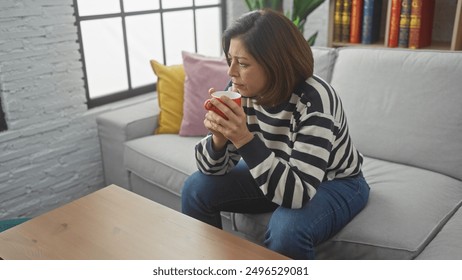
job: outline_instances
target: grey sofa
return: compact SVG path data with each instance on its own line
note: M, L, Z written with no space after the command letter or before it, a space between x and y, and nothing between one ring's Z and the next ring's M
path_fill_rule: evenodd
M316 249L318 259L462 259L462 141L462 52L434 51L351 47L335 49L314 47L313 51L315 59L315 73L330 82L341 96L347 115L353 140L365 157L363 172L371 187L370 200L365 209L341 231ZM141 195L180 211L180 200L181 188L188 175L195 171L194 146L199 138L174 135L153 135L159 111L155 97L151 100L102 114L96 119L101 143L106 183L115 183ZM245 214L223 213L225 229L261 244L270 213L257 215Z

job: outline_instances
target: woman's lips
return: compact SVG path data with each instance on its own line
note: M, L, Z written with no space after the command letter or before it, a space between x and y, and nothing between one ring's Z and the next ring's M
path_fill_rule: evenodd
M233 83L233 87L236 89L242 89L243 87L243 85L241 84Z

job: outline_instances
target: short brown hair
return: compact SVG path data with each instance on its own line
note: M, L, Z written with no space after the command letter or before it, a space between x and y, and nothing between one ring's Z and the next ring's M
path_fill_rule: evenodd
M291 94L297 85L312 76L314 63L311 48L297 27L286 17L282 14L272 10L267 9L249 12L245 14L238 19L224 32L222 40L223 51L227 57L231 39L239 37L249 52L263 68L268 78L268 84L263 94L259 96L257 102L262 105L274 106L288 100Z

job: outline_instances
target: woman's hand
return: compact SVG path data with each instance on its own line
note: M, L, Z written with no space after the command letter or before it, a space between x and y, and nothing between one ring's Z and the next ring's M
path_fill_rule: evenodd
M221 150L225 147L227 140L227 138L223 136L220 132L216 131L213 127L214 127L213 123L212 123L208 120L209 116L208 115L212 111L208 110L205 116L204 123L205 127L212 133L212 146L215 151L217 151ZM214 87L209 89L209 93L210 95L215 91Z
M225 147L227 140L231 141L238 149L253 139L253 134L248 130L246 122L246 116L243 109L237 104L229 98L225 96L221 97L221 102L213 98L209 101L228 117L228 121L213 111L207 111L204 122L205 127L211 131L213 135L213 146L215 150L219 150ZM216 90L212 88L209 91L210 95Z

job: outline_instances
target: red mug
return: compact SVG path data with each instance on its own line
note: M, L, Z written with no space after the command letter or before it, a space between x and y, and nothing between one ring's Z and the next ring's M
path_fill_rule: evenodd
M211 94L212 98L216 98L217 99L221 102L223 103L220 98L220 97L225 96L229 97L233 101L240 106L241 106L241 96L239 93L230 91L217 91ZM225 119L229 119L223 114L225 113L222 112L209 101L212 99L207 99L204 103L204 108L207 110L211 110L218 114Z

